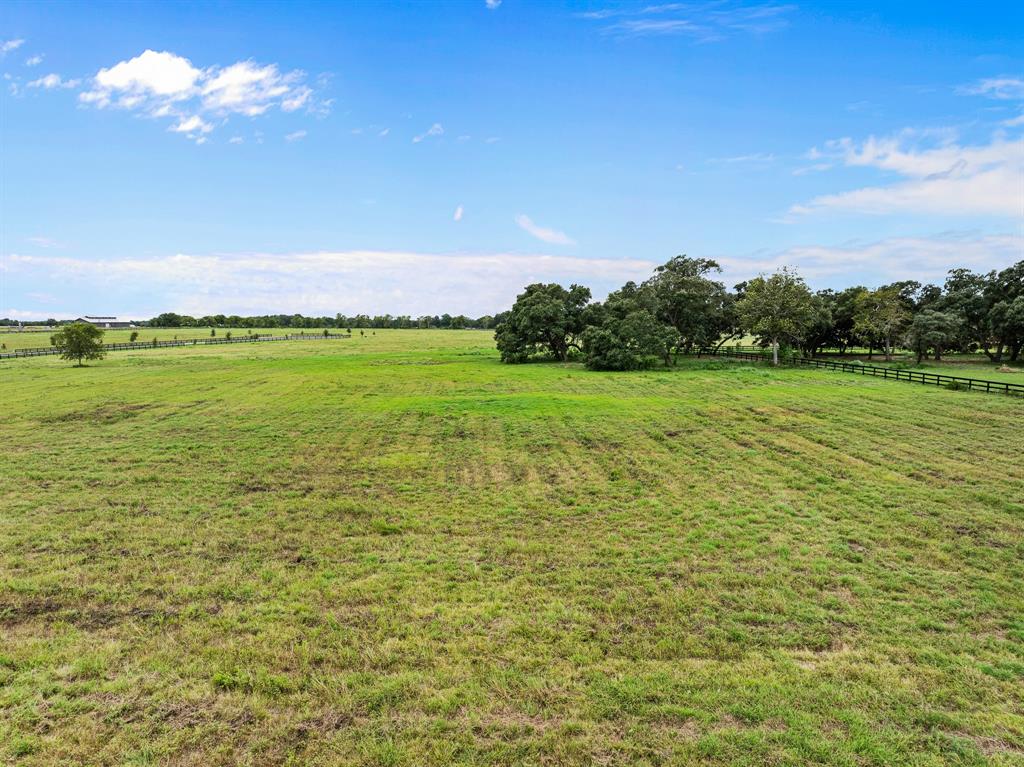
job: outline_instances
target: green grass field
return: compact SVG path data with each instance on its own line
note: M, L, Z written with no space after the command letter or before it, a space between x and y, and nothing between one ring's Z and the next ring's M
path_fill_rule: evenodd
M137 342L147 342L156 338L160 341L178 339L206 339L210 337L210 328L143 328L134 329L139 334ZM29 348L49 347L52 333L26 332L0 332L0 343L6 351ZM223 338L229 331L235 339L243 337L250 333L279 335L304 333L314 335L322 333L324 329L255 328L217 328L217 337ZM103 343L128 343L133 330L122 329L104 330ZM330 333L346 332L331 328Z
M677 765L1022 765L1024 756L1024 400L829 373L721 361L683 361L677 369L631 374L592 373L575 364L500 365L489 332L379 331L346 341L121 352L80 370L51 357L4 362L0 376L0 763L35 765Z

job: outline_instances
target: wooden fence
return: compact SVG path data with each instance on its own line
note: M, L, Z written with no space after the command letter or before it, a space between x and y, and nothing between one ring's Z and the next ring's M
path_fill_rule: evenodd
M820 368L857 374L945 387L1011 395L1024 396L1024 384L986 380L886 367L854 363L830 361L790 355L780 355L780 363L801 366ZM701 349L697 355L723 356L754 361L771 361L771 352L762 350L758 347L725 347L718 349Z
M332 340L350 338L351 334L311 334L307 335L297 334L289 334L277 336L255 334L230 338L220 337L185 339L159 340L144 342L112 343L102 345L105 351L114 351L224 344L249 343L268 341L303 340ZM39 347L0 352L0 359L58 355L63 351L60 347Z

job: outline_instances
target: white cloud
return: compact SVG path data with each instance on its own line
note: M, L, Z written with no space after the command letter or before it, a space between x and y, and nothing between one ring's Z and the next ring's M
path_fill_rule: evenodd
M240 144L244 143L244 138L241 136L234 136L229 139L228 144Z
M305 138L308 134L306 130L298 130L293 132L286 135L284 139L288 142L294 142Z
M182 116L178 123L168 129L173 132L190 134L190 137L198 138L198 134L203 134L211 132L214 126L204 121L197 114L187 117Z
M231 115L257 117L276 107L285 112L293 112L302 109L321 115L329 110L330 100L316 100L314 90L305 83L305 74L299 70L282 73L276 64L259 65L250 60L237 62L225 67L213 66L203 69L196 66L188 59L171 52L147 50L138 56L100 70L92 79L90 88L79 94L81 103L103 108L112 107L139 111L151 118L174 118L180 123L201 116L203 126L212 126L209 117L224 121ZM174 132L188 132L175 127Z
M17 49L25 43L24 39L10 39L12 40L0 41L0 57L1 57L12 51Z
M924 134L912 131L905 131L894 137L878 138L872 137L858 145L848 138L826 143L824 150L811 150L810 158L830 158L849 167L868 167L896 174L904 180L884 186L873 186L817 197L805 204L793 206L789 213L799 215L828 210L838 210L872 214L913 213L948 215L985 215L1019 217L1024 209L1024 188L1021 183L1024 172L1024 143L996 134L988 144L967 146L956 143L954 134L946 132ZM917 140L923 137L933 140L923 147Z
M61 88L68 89L77 87L80 83L78 79L67 80L63 80L59 74L51 73L27 83L27 87L50 89Z
M485 0L486 7L490 10L495 10L502 4L502 0Z
M260 67L249 60L232 65L220 70L205 81L201 89L203 105L207 111L228 113L233 112L252 117L262 114L280 100L281 107L286 111L294 111L307 101L311 92L307 86L294 87L303 74L298 71L282 75L275 64Z
M1005 268L1020 259L1024 246L1024 236L1012 234L985 234L961 231L940 233L928 236L893 237L875 241L855 241L836 246L816 245L798 246L770 254L760 254L745 258L728 256L714 258L723 268L723 278L729 284L788 266L793 267L813 285L848 286L858 284L874 286L898 280L912 279L924 282L941 282L950 268L965 267L977 271Z
M143 100L155 97L173 101L185 99L194 95L197 84L202 74L188 59L169 52L158 52L148 49L137 57L118 63L112 67L101 69L94 77L94 90L82 94L83 102L106 106L113 102L117 105L132 108Z
M455 210L453 216L453 221L458 222L462 220L464 212L464 209L462 205L458 205Z
M295 111L307 105L313 94L312 89L306 86L302 86L293 90L291 94L284 98L281 103L282 110L289 112Z
M383 128L378 134L379 137L384 137L388 136L390 132L390 128Z
M629 281L648 278L656 263L637 259L573 258L549 255L477 254L448 255L386 251L348 251L281 254L179 255L151 259L131 258L93 260L11 254L2 268L38 284L73 282L78 300L102 295L109 310L131 315L142 309L155 313L166 309L199 316L210 313L260 314L279 311L311 314L358 313L429 314L448 312L478 316L508 308L526 285L535 282L581 283L590 286L597 298Z
M25 66L31 67L36 66L42 62L44 57L40 54L29 57L25 62Z
M971 85L958 89L962 94L979 95L1001 100L1024 100L1024 79L1016 77L997 77L983 79Z
M515 223L522 229L538 239L551 244L566 245L574 245L576 242L563 232L537 225L526 214L518 214L515 219Z
M434 123L427 131L412 138L412 143L421 143L425 138L437 136L444 134L444 127L439 123Z

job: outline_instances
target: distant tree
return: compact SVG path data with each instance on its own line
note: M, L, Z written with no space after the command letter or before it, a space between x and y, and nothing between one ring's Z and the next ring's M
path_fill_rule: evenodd
M910 319L910 314L899 292L893 288L881 288L877 290L859 294L855 303L854 326L857 333L879 342L883 349L887 361L891 360L894 344Z
M508 363L521 363L536 355L548 353L559 361L567 360L570 349L580 349L580 336L585 327L584 313L591 296L589 289L578 285L572 285L568 290L557 284L544 284L537 283L528 286L518 297L507 317L497 328L495 336L502 361Z
M77 366L83 366L83 360L102 359L106 353L102 342L103 330L89 323L72 323L62 327L54 336L55 346L61 349L61 358L70 361L77 361Z
M226 331L225 338L226 340L230 340L232 336L232 334L229 330L227 333Z
M835 295L835 299L832 304L833 342L843 355L849 347L858 345L863 342L856 330L855 319L857 303L861 295L868 293L867 287L859 286L845 289Z
M211 337L215 337L216 335L216 329L212 327L211 327L210 331L210 335Z
M924 309L913 317L906 334L906 343L915 353L918 364L932 349L936 360L941 360L942 353L950 344L954 343L963 326L963 317L930 309Z
M149 325L155 327L178 327L182 326L184 318L180 315L171 312L167 312L161 314L149 321ZM186 318L190 320L193 318Z
M138 331L132 331L130 334L130 338L129 342L131 343L135 343L139 336L139 335Z
M1024 344L1024 294L1011 301L1002 301L994 305L990 313L990 319L994 333L998 339L997 354L991 355L995 362L1001 362L1004 350L1009 352L1011 362L1016 362L1020 357Z
M821 291L811 297L811 320L804 332L800 342L801 349L806 356L814 356L823 348L835 342L835 337L833 319L833 307L835 303L835 295L831 290Z
M49 339L50 341L51 346L56 346L57 339L56 335L51 335Z
M738 303L738 310L744 327L751 332L771 342L773 351L773 363L778 366L778 348L781 341L798 343L814 320L813 296L802 278L790 270L784 268L768 277L759 276L745 284L742 298Z
M993 361L1001 362L1004 351L1009 351L1011 361L1017 361L1024 347L1024 267L1024 259L1001 272L991 274L985 290L989 305L988 321L993 343L997 348L993 354L986 351Z

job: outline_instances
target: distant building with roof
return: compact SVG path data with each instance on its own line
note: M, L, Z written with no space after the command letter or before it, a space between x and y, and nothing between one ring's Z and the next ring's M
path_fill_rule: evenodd
M128 320L120 319L113 316L91 316L87 315L82 317L77 318L74 322L88 323L98 327L107 329L126 328L134 327L134 323Z

